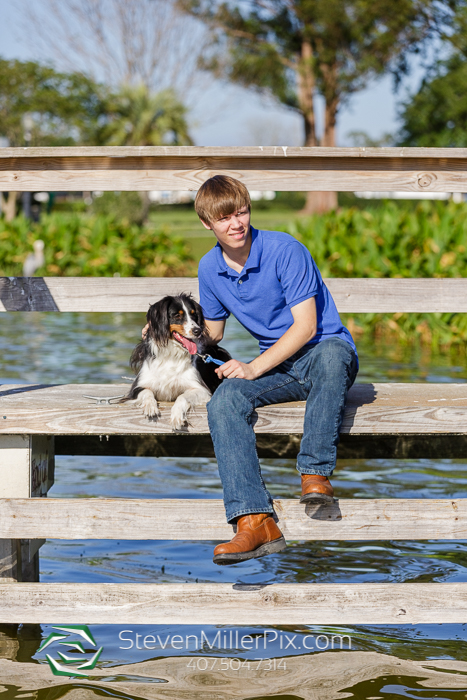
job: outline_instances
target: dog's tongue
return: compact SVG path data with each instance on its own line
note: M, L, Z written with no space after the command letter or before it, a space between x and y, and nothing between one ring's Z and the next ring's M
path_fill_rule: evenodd
M181 343L186 350L192 355L197 354L197 347L195 343L189 339L183 336L176 332L174 332L173 335L177 341Z

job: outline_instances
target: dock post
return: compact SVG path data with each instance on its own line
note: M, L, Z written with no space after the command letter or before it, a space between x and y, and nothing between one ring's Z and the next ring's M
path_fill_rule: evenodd
M0 498L18 498L45 497L54 480L54 438L46 435L0 435ZM28 582L39 582L39 548L46 541L39 539L28 540L8 539L0 539L0 579L1 583Z

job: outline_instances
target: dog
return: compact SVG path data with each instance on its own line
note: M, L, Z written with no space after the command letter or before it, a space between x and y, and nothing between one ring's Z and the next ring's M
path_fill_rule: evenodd
M147 314L148 329L145 337L135 348L131 356L130 365L137 374L128 394L120 402L132 402L143 409L144 415L156 421L161 415L157 401L174 401L171 413L171 422L173 430L178 430L188 423L187 416L190 409L197 405L207 403L222 381L215 372L216 364L205 362L200 355L206 355L226 363L232 357L226 350L213 343L208 335L202 310L200 306L190 294L183 293L178 296L167 296L150 307Z

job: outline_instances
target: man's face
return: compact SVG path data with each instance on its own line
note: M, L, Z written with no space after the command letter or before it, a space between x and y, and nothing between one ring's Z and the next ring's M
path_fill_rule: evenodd
M250 212L247 205L234 213L223 217L209 224L202 222L207 229L211 229L222 247L240 250L246 246L249 241L250 219Z

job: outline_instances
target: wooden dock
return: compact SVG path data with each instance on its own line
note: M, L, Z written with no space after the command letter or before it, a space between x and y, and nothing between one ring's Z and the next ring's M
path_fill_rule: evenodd
M248 586L233 584L47 584L38 582L39 548L44 539L153 539L225 541L233 535L220 500L46 499L53 480L55 454L97 454L197 456L213 454L204 407L195 410L186 429L173 433L169 422L170 405L164 403L159 421L145 419L140 410L129 405L99 404L85 396L110 397L125 393L129 385L17 385L0 386L0 623L25 622L29 623L280 624L359 624L467 622L467 583L359 584L280 584ZM219 171L243 180L249 187L285 190L387 190L467 192L467 149L339 149L162 147L158 148L60 148L0 149L0 185L2 190L112 190L197 189L204 180ZM355 384L350 393L341 434L339 457L467 457L467 384ZM304 507L292 500L274 501L279 524L289 543L307 540L467 540L467 499L337 499L332 506ZM167 293L198 292L196 279L0 278L0 312L142 311ZM467 279L326 279L340 312L467 312ZM294 458L303 428L304 403L297 402L257 409L254 423L260 456Z

